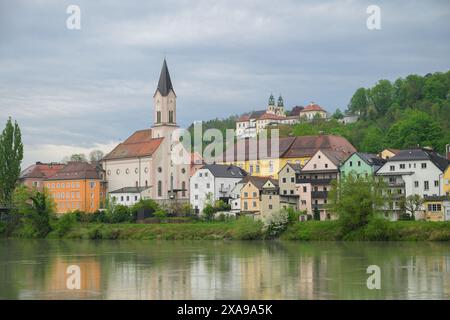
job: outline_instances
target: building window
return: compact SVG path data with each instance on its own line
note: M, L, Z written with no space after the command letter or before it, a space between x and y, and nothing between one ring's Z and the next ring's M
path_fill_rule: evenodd
M424 181L424 190L429 190L429 182L428 181Z
M161 111L157 111L157 118L156 123L159 123L157 124L161 123Z
M159 168L157 169L160 174L162 172L162 168L161 167L157 167Z
M253 208L256 208L257 204L256 201L253 201Z
M174 123L174 119L173 115L174 115L172 110L170 110L169 113L169 123Z
M186 195L186 184L184 180L182 183L182 187L181 185L182 189L182 196L185 197Z
M244 192L244 197L247 198L248 198L248 193L246 192Z
M393 165L390 166L390 171L395 171L395 166Z
M138 168L135 168L135 174L138 174Z
M248 210L248 205L246 201L244 203L244 210Z
M198 195L196 195L194 196L195 200L198 200Z
M268 207L269 207L269 210L272 210L273 207L270 203Z
M211 188L210 187L210 183L207 183L206 186L207 189Z
M303 192L306 193L307 191L307 187L305 186L303 186Z
M257 193L256 192L252 192L254 193L252 194L254 198L257 197Z
M352 167L352 161L349 161L349 166Z
M120 199L121 202L125 201L124 200L124 196L121 196Z
M419 187L419 181L414 181L414 187L417 188Z
M285 183L286 183L286 178L282 178L282 182Z
M148 182L149 181L145 180L145 187L148 187Z
M198 184L197 183L194 185L194 189L198 189Z
M158 191L157 189L158 193L158 197L162 197L162 182L160 179L158 182Z
M90 188L95 188L95 184L96 186L95 182L91 181L90 184Z
M426 163L422 163L421 166L422 169L426 169L427 165Z
M405 169L405 164L400 164L400 169Z
M181 171L182 174L185 174L186 172L185 168L182 168Z
M436 180L435 179L434 184L435 187L439 187L439 182L440 181Z
M138 196L136 196L138 195L134 196L134 200L137 201L138 200Z
M117 175L121 174L120 173L120 169L117 169L116 172Z
M128 167L125 171L125 172L128 176L129 173L129 171Z
M130 198L128 197L130 196L126 196L126 201L129 201Z
M326 168L328 168L328 164L326 162L325 167Z

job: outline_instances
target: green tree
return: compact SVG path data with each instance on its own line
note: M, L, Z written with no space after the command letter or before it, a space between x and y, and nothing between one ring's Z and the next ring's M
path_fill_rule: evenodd
M362 118L364 118L367 112L367 109L369 105L367 94L367 92L365 88L358 88L352 97L348 106L348 108L351 112L358 113L359 113Z
M14 125L9 117L5 128L0 136L0 204L8 204L11 202L12 196L20 174L21 162L23 158L23 145L21 139L21 132L18 124L15 120Z
M333 112L332 118L335 119L341 119L345 116L344 115L338 107L334 113Z
M214 207L210 204L206 204L203 210L203 212L205 219L209 221L213 219L214 215L214 214L216 211Z
M313 214L313 219L317 221L320 221L320 212L318 208L316 207L314 207Z
M437 150L443 151L445 144L444 133L437 122L428 114L419 110L407 109L404 113L402 119L396 122L389 130L387 134L387 142L389 142L390 146L396 148L407 148L421 146L431 146Z
M363 152L377 153L383 149L383 142L384 138L383 134L380 129L379 129L375 126L373 125L368 127L365 133L363 140L361 141L360 148Z
M380 80L369 92L370 101L372 102L378 115L382 115L386 112L393 102L393 95L394 91L391 82L388 80Z
M368 224L370 218L374 216L378 211L386 202L384 188L384 184L380 181L371 177L356 177L353 175L347 175L336 181L335 179L332 183L332 188L329 194L330 205L329 210L337 214L344 234L364 226Z

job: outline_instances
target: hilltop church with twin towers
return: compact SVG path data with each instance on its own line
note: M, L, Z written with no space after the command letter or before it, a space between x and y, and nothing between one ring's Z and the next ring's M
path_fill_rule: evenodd
M163 201L171 199L189 200L190 161L180 164L172 160L171 154L176 144L181 143L172 141L172 135L178 127L176 120L176 101L177 97L172 84L166 60L164 60L158 84L153 97L153 125L148 129L138 130L117 146L102 159L102 166L104 170L109 195L121 198L121 203L134 203L142 197Z

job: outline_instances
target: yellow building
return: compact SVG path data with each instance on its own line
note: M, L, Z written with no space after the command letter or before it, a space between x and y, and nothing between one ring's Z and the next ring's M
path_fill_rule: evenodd
M425 220L430 221L450 221L450 196L427 196L429 197L424 197L424 201L423 205L424 209L424 216Z
M450 164L444 172L443 179L443 194L450 196Z
M261 193L263 186L269 178L267 177L246 176L243 180L244 184L240 192L241 206L241 211L247 213L251 213L256 215L260 215L260 209Z
M106 190L103 180L104 175L102 170L86 162L69 162L65 167L44 181L44 185L54 200L56 205L56 213L61 214L72 211L77 210L85 212L92 213L101 208L101 204L104 203Z
M391 158L397 154L400 150L396 149L389 148L385 149L379 153L379 157L386 160L390 158Z
M355 147L344 137L332 135L314 135L310 136L288 137L280 138L272 144L272 140L257 140L257 138L248 138L240 140L226 151L216 162L221 163L239 166L251 175L256 176L277 178L279 170L289 163L304 166L315 153L318 149L344 152L349 156L356 151ZM272 152L272 146L276 151L278 148L278 152Z

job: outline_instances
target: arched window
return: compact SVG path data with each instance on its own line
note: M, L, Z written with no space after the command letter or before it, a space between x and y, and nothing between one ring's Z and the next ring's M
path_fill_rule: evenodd
M135 182L136 187L138 187L138 181Z
M186 184L184 180L182 183L182 196L185 197L186 195Z
M148 187L148 182L149 181L145 180L145 186Z
M158 197L162 197L162 182L160 179L158 182Z
M157 119L156 123L161 123L161 111L157 111Z

